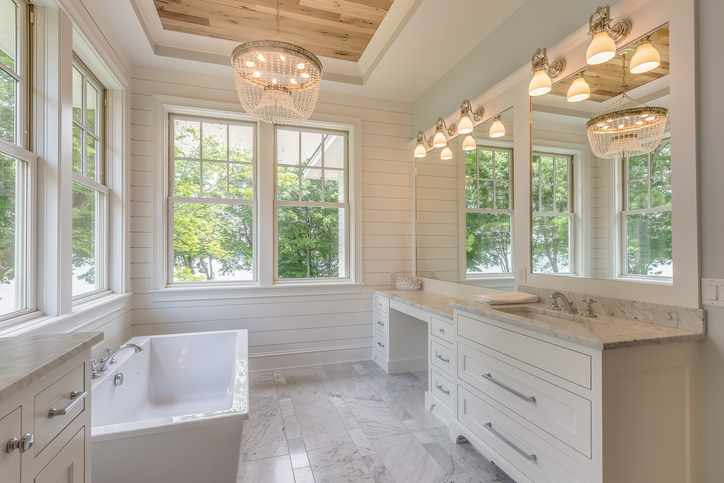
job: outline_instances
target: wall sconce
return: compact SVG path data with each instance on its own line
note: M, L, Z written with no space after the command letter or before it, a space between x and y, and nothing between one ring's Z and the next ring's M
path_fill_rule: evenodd
M453 155L452 151L447 143L443 148L440 155L440 159L443 160L448 160L452 159Z
M575 75L574 80L567 93L567 98L568 102L579 102L585 100L589 98L591 92L589 84L586 82L584 72L580 72Z
M598 8L589 18L589 35L592 35L592 40L586 52L586 60L589 65L594 65L603 63L613 58L616 54L616 44L627 37L631 28L631 22L627 20L620 21L611 27L610 9L609 4Z
M633 56L630 63L630 72L634 74L641 74L652 70L659 66L660 62L660 54L653 45L650 35L639 43Z
M414 158L422 158L426 157L427 151L425 144L431 147L431 142L428 141L423 131L419 131L417 137L417 145L414 151Z
M506 134L505 127L501 121L501 115L497 115L494 119L489 131L489 136L492 138L502 137Z
M463 141L462 147L463 151L472 151L476 149L477 145L475 139L470 135L466 135Z
M464 100L461 106L461 118L458 124L457 132L460 134L468 134L472 132L474 128L474 124L470 117L472 116L475 122L479 122L482 118L484 114L484 110L482 106L473 111L469 100Z
M445 135L446 130L447 135L452 137L456 131L456 125L452 124L449 128L441 117L437 119L436 126L436 132L432 140L428 140L423 131L419 131L417 137L417 145L414 151L414 158L424 158L427 152L427 148L434 148L445 147L450 153L450 157L445 159L451 159L452 153L447 144L447 139Z
M552 85L551 78L555 78L559 76L565 68L566 63L564 59L560 58L549 64L546 48L539 48L532 57L532 68L534 75L529 85L529 96L539 96L550 92Z

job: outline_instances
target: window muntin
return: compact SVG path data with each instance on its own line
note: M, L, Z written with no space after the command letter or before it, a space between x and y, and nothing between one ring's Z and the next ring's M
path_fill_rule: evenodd
M532 225L533 273L573 273L573 225L574 215L572 207L572 156L544 153L534 153L532 159Z
M105 89L83 63L76 59L72 66L73 89L73 121L72 166L73 175L72 192L72 297L76 299L105 290L107 286L107 201L109 190L105 185L104 128L104 117Z
M169 280L176 282L204 282L215 281L240 282L256 280L254 247L255 211L254 166L255 162L255 124L195 117L171 116L171 150L170 203L173 250L171 254Z
M671 197L671 139L665 139L653 153L624 158L624 197L622 214L623 230L623 275L659 277L664 278L673 277Z
M503 148L479 147L475 150L465 152L466 256L467 278L475 278L475 275L489 274L512 273L512 185L510 179L512 150Z
M22 160L0 153L0 318L28 309L28 253L27 235L28 231L26 210L28 203L27 189L28 163Z
M349 213L350 205L348 201L348 142L347 133L335 131L286 127L276 127L276 189L275 204L276 226L276 280L303 279L345 279L349 277Z

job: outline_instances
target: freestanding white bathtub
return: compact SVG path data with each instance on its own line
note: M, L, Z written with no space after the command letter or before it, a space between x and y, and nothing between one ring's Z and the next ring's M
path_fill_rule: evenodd
M176 335L136 337L127 342L142 346L143 351L126 350L119 353L114 364L92 383L92 482L97 483L203 483L235 483L237 479L243 420L248 418L248 342L246 330L194 333ZM123 385L113 385L118 373L123 373Z

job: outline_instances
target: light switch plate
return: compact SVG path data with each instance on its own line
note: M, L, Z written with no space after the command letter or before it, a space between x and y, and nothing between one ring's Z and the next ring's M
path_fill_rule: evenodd
M520 284L524 284L526 283L526 279L527 271L526 267L522 267L517 270L516 279L516 283Z
M701 292L702 294L702 306L713 306L724 307L724 279L710 279L702 278Z
M391 283L395 283L396 281L396 272L389 272L389 282Z

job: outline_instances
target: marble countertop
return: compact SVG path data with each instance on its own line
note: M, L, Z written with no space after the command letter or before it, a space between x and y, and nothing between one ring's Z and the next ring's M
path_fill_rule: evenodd
M386 290L376 289L371 292L381 294L408 304L420 309L448 319L453 320L454 316L454 310L450 303L454 303L463 304L468 302L465 300L423 290L416 291Z
M463 301L463 303L451 303L452 307L461 311L483 316L518 327L599 350L608 350L628 347L702 340L706 338L706 333L702 331L692 331L635 320L606 315L602 315L589 319L578 316L547 310L547 304L541 302L530 304L489 306L472 301ZM555 319L535 320L497 309L528 311L551 316Z
M64 364L102 340L104 336L103 332L85 332L81 333L34 335L0 338L0 404L11 396Z

